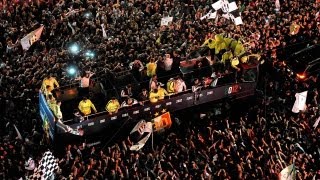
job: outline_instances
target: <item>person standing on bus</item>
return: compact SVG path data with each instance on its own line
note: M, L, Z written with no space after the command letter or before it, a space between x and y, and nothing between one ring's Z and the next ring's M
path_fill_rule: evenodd
M93 72L87 71L86 71L82 77L79 77L75 79L80 81L80 89L79 96L88 96L89 94L90 79L94 74Z
M55 78L53 77L51 73L45 78L44 79L42 83L41 90L43 91L48 90L48 92L51 92L55 87L58 88L59 88L59 84ZM48 88L47 90L47 86L49 86Z
M95 114L97 111L94 105L91 101L92 100L87 99L86 95L85 97L84 95L82 102L81 100L78 106L78 108L83 115L86 116L90 115L91 113L91 108L94 112Z
M111 98L111 99L107 104L105 108L109 113L111 115L117 113L120 107L120 104L118 100L114 97Z
M154 58L151 58L149 63L146 65L147 69L147 76L150 77L154 77L152 76L156 75L157 66L157 62L155 62Z
M186 91L186 85L184 81L180 76L177 76L175 79L175 93L180 93L184 91Z
M166 72L169 71L171 71L173 62L173 60L170 55L171 54L165 54L164 63L164 68Z

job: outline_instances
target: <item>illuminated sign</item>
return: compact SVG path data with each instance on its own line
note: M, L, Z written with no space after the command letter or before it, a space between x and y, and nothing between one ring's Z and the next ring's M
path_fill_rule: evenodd
M240 85L238 84L234 84L234 85L227 87L226 92L226 94L230 95L231 94L238 93L241 89Z

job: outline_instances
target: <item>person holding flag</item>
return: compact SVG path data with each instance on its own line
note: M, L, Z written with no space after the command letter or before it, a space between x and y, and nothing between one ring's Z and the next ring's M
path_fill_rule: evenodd
M47 77L45 77L42 83L41 90L44 92L51 93L52 90L56 88L59 88L59 84L55 78L53 76L51 72Z

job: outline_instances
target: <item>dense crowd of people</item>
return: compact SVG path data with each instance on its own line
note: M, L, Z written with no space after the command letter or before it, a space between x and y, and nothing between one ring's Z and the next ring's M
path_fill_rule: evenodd
M174 128L162 134L155 146L154 150L146 148L138 152L132 152L127 149L132 143L127 139L118 145L104 149L79 145L67 145L64 158L59 156L59 164L61 171L57 172L56 178L91 179L139 179L144 177L164 179L276 179L281 169L293 163L297 166L297 179L320 179L320 146L319 141L320 129L311 127L319 115L318 108L318 77L313 77L302 84L288 76L284 67L278 65L289 55L288 47L304 42L311 44L318 44L320 35L319 1L286 0L280 1L282 7L277 12L273 1L238 1L243 21L243 25L235 26L232 21L221 17L216 20L199 20L210 9L211 1L196 0L192 1L167 1L163 0L149 1L138 0L120 1L72 1L66 0L54 1L0 1L0 27L1 31L0 42L0 126L3 130L0 134L0 178L5 179L17 179L33 173L25 168L25 163L31 156L36 166L45 148L42 136L42 125L38 110L38 93L44 78L51 74L56 78L61 86L69 84L71 79L66 71L69 66L73 65L84 71L95 72L97 76L102 76L106 69L115 73L128 70L134 65L140 71L151 62L160 62L171 56L173 60L173 67L177 67L181 59L188 57L189 53L199 48L205 40L217 34L223 33L229 37L240 39L248 44L248 52L259 53L265 62L260 84L267 84L266 88L261 88L266 97L256 101L246 113L234 118L212 116L210 112L206 112L207 116L200 119L198 115L205 112L195 112L195 117L180 124L185 128ZM307 106L307 110L296 115L290 111L295 99L294 93L300 90L309 90ZM19 41L27 34L41 25L45 27L41 37L28 51L23 51ZM81 48L93 51L96 55L91 59L81 54L73 55L66 50L72 43L77 43ZM160 19L166 16L171 16L175 18L169 26L160 26ZM290 35L290 27L293 22L300 26L298 34ZM102 37L101 24L104 24L107 38ZM20 135L16 134L15 128L19 129ZM145 72L154 75L158 72Z

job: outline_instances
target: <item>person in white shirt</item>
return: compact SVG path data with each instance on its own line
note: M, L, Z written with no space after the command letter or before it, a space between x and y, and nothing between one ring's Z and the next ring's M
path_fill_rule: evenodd
M88 96L89 93L90 79L94 74L93 72L87 71L86 71L84 75L81 77L76 78L76 80L80 81L80 85L79 96Z
M121 107L130 107L139 103L138 102L136 99L132 98L129 97L128 99L121 104Z
M170 54L166 54L165 56L164 63L164 67L165 71L170 71L172 67L173 61L173 60L170 56Z
M174 90L175 88L175 93L180 93L184 91L186 91L187 87L186 89L186 85L185 83L180 76L177 76L175 79L175 84L174 82L175 86Z

